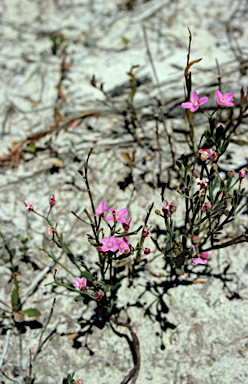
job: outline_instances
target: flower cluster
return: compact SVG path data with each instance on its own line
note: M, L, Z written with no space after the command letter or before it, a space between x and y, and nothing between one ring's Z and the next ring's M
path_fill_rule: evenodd
M101 243L104 245L101 247L101 251L105 252L109 251L113 252L117 251L117 249L122 253L123 253L127 250L129 250L129 247L127 243L128 239L127 237L123 237L122 239L115 238L114 236L109 237L111 238L105 237L101 240Z
M194 91L191 95L190 97L190 101L188 102L182 103L181 106L186 109L190 109L191 112L194 112L199 109L200 106L208 101L208 97L203 97L199 99L197 92ZM222 95L222 93L218 90L215 91L216 99L216 103L220 106L224 106L233 107L235 104L229 101L233 98L233 93L229 93Z
M76 277L75 280L75 284L73 284L74 287L79 289L80 291L84 291L86 289L87 283L87 279L85 277L79 278ZM96 301L100 301L102 298L103 294L101 290L98 290L93 297L94 297ZM93 285L95 287L97 286L97 282L94 282Z
M171 216L172 213L176 212L177 208L173 203L168 203L167 199L166 201L165 199L162 203L162 210L165 216Z
M218 153L215 151L211 149L207 150L209 149L201 149L197 151L199 152L198 153L200 157L201 161L207 161L209 158L210 162L216 161L214 160L218 157Z

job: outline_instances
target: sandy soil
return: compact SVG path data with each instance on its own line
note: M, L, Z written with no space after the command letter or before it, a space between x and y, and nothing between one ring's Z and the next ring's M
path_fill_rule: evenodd
M33 147L24 143L23 157L16 168L1 167L1 231L12 247L20 247L20 236L28 236L28 255L32 262L23 262L21 252L17 251L16 260L20 272L19 281L23 308L37 307L42 315L35 321L27 319L15 327L6 319L2 322L0 365L3 373L1 383L27 383L30 348L35 354L41 332L48 318L53 299L57 299L52 318L44 333L43 339L52 334L33 364L34 384L61 383L66 374L75 372L75 377L87 383L110 384L120 383L133 366L132 355L127 341L114 333L109 324L102 329L94 327L88 335L83 334L85 321L93 315L96 304L91 301L88 306L73 300L75 295L62 287L44 286L51 281L55 265L38 247L51 247L45 222L25 210L24 199L31 200L37 212L46 213L50 195L55 194L57 203L52 212L52 218L63 232L68 244L77 256L83 255L91 267L95 266L96 256L86 237L88 229L72 215L71 210L82 216L84 208L90 209L85 185L77 170L82 168L90 148L94 147L89 166L89 180L96 205L103 200L117 209L128 208L128 215L133 217L132 230L143 223L147 207L154 201L154 208L161 208L160 190L157 186L158 175L172 187L178 183L170 169L172 158L163 125L158 126L161 151L157 151L157 140L153 114L159 112L157 100L162 98L167 130L171 133L176 156L189 151L184 136L177 131L187 128L185 113L180 106L184 98L183 84L188 42L188 26L193 34L191 58L204 58L192 71L194 89L213 103L217 80L216 58L220 67L224 92L233 92L238 104L240 87L248 85L247 74L239 71L240 62L247 66L247 0L229 1L152 0L148 1L58 0L0 0L1 45L0 102L1 136L0 156L4 157L17 142L37 133L50 130L60 114L60 128L55 134L47 134ZM211 253L207 267L197 265L191 274L183 276L172 284L168 280L162 259L149 238L146 243L151 249L149 269L141 267L136 277L126 278L119 292L118 305L123 322L129 316L140 343L141 365L137 383L168 384L207 384L248 383L248 325L247 244L236 245L222 251ZM139 124L135 137L128 131L126 121L133 117L127 106L130 92L128 72L133 65L140 65L133 71L140 84L134 102ZM226 157L221 163L225 170L247 166L248 148L231 144ZM13 287L9 265L4 263L6 255L1 241L1 302L9 304ZM238 236L247 224L247 215L242 214L226 230L225 235ZM171 189L165 193L179 207L175 217L179 224L182 219L183 209L181 197ZM195 114L196 138L200 138L206 126L204 116ZM58 278L70 284L70 275L56 265ZM149 222L154 230L162 224L153 211ZM105 95L89 83L94 74L98 85L103 82ZM246 125L241 125L238 137L247 140ZM156 71L152 67L145 42L146 34ZM63 42L52 51L54 35L58 42L63 36ZM134 150L136 158L129 167L126 162ZM65 256L56 250L56 254L68 266ZM112 325L118 332L125 333L125 329ZM79 332L74 340L68 336Z

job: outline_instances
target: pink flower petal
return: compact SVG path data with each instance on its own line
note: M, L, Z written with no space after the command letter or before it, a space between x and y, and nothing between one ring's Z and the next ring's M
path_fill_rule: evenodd
M193 258L191 259L193 264L199 263L200 264L206 264L207 262L207 260L204 260L200 258Z
M191 103L193 104L195 100L198 104L199 97L198 99L198 97L197 92L194 91L191 95L190 98Z
M181 106L184 108L188 109L192 107L192 103L190 102L184 102L186 103L182 103Z
M199 105L201 105L207 102L208 101L208 97L203 97L199 99Z
M233 93L229 92L231 93L228 93L224 95L223 96L227 102L231 100L233 97Z
M223 97L221 92L219 90L215 90L215 94L218 101L219 100Z

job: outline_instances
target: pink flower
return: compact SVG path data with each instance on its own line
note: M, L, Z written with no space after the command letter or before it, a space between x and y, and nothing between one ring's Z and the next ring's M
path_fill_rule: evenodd
M124 238L120 239L116 239L117 245L120 252L123 253L126 251L124 250L129 250L129 247L127 243L124 239Z
M193 265L194 264L198 263L201 264L205 264L207 263L207 259L209 255L208 252L203 252L200 254L200 258L192 258Z
M47 233L49 234L57 232L55 229L50 226L46 227L48 228L48 232Z
M223 106L228 106L233 107L234 105L235 104L229 101L233 98L233 93L231 93L231 92L224 95L218 90L216 90L215 93L216 97L216 101L218 105Z
M202 206L201 210L204 212L206 212L207 208L211 208L211 202L207 201L209 202L205 202Z
M103 216L105 211L107 210L106 205L106 204L103 200L96 209L96 214L91 217L97 216L96 215L101 217Z
M219 155L218 153L210 148L209 150L210 160L210 161L214 161Z
M124 215L125 216L127 212L127 209L123 209L119 211L115 211L115 218L116 222L122 223L126 222L125 221ZM109 211L112 215L107 218L106 217L106 221L114 220L113 211L115 210L111 207L109 210Z
M203 189L207 187L209 179L208 181L208 179L202 180L201 181L198 177L196 180L197 185L197 189L199 190Z
M55 200L55 196L56 195L52 194L50 200L50 202L49 203L51 207L55 205L56 201Z
M33 211L33 208L32 203L26 200L25 203L26 207L28 210L29 211Z
M241 179L245 178L245 170L246 172L245 168L242 168L239 172L239 179Z
M98 301L100 301L102 299L103 293L100 291L98 291L95 296L95 300Z
M75 278L75 284L73 284L74 287L79 289L80 290L85 290L87 283L87 279L84 277L80 278Z
M132 218L129 218L125 217L124 219L124 223L123 221L122 225L125 230L128 230L130 226L130 221L131 223Z
M170 206L167 200L164 200L162 203L162 209L165 214L165 212L169 213L170 211Z
M209 158L210 154L209 156L209 151L206 149L201 149L199 150L198 151L199 155L200 153L200 157L202 161L205 161Z
M118 240L113 236L109 238L105 237L101 240L102 244L103 244L102 249L105 252L110 250L110 251L114 252L118 249L118 245L116 240Z
M196 255L196 250L194 245L191 245L192 250L193 248L193 252L192 256Z
M191 112L195 112L200 106L208 101L208 97L204 97L200 99L198 97L197 92L193 92L190 97L190 102L182 103L181 105L183 108L190 109Z
M143 231L143 237L148 237L149 235L149 227L146 225Z

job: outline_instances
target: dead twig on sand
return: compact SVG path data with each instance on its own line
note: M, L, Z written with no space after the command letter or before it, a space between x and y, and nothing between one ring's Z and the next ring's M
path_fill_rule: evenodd
M121 383L122 384L126 384L132 379L131 383L134 384L137 380L140 368L141 361L140 354L140 350L139 341L137 336L133 330L131 325L125 322L118 322L115 318L111 317L110 320L114 323L119 326L126 327L130 331L132 338L132 342L126 334L122 334L115 330L111 324L111 321L110 323L111 327L115 334L116 334L121 337L125 337L130 347L132 354L134 365L134 366L130 371L124 378Z

